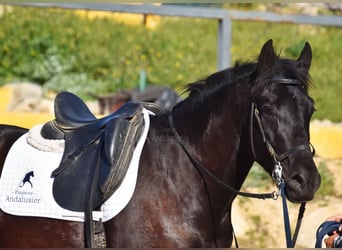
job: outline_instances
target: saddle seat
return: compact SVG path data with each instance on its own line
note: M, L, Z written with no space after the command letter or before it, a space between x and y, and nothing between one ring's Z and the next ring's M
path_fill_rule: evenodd
M104 126L109 120L117 118L129 118L134 116L139 110L141 105L145 106L143 103L129 102L124 105L118 110L103 118L97 119L82 100L77 96L69 92L60 92L56 97L54 103L55 120L50 121L44 124L41 131L41 135L46 139L64 139L64 134L69 131L74 130L80 127L85 126L96 128L100 128ZM146 106L150 106L149 104Z
M143 108L146 108L155 113L160 113L165 111L154 104L145 103L129 102L124 105L117 111L105 117L98 119L94 116L83 101L77 96L69 92L61 92L56 97L54 105L55 113L55 119L44 124L41 131L41 135L46 139L65 139L65 146L61 162L51 175L54 179L53 186L53 194L56 201L61 207L74 211L83 211L88 212L94 208L98 208L110 197L119 186L124 178L128 168L135 148L140 138L145 125L144 119Z

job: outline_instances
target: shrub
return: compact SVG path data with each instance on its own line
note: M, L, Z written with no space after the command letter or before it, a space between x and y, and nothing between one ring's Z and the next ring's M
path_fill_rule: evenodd
M13 7L13 11L6 11L1 18L0 39L0 84L12 81L29 81L44 85L44 89L56 91L66 90L73 91L85 98L89 98L88 92L95 94L106 94L122 89L138 87L140 70L146 70L148 84L153 85L165 84L181 92L187 83L200 79L216 71L217 25L216 20L210 20L170 17L163 17L155 30L148 29L143 26L134 26L126 25L107 17L90 19L78 15L72 10L20 7ZM338 96L342 92L341 75L338 69L342 59L342 32L340 28L317 26L237 21L233 21L232 44L232 61L241 60L254 60L264 42L270 38L274 39L275 45L283 57L297 57L303 46L305 41L309 41L313 48L313 59L311 71L315 86L310 92L315 99L317 112L314 114L314 118L322 119L326 118L335 121L342 121L342 109L336 108L342 106L342 99ZM246 5L249 9L255 5Z
M144 69L147 73L149 84L166 84L174 88L187 82L196 80L215 70L216 49L209 45L216 40L216 21L188 20L180 22L172 18L165 19L162 24L163 28L152 30L147 29L143 26L127 26L107 18L88 19L78 16L71 10L42 9L15 7L13 12L6 13L2 18L2 27L0 31L1 52L0 57L1 70L0 79L2 83L15 79L31 81L44 85L44 89L58 91L65 90L74 91L84 97L89 90L95 94L103 94L116 91L120 89L136 87L138 83L139 72ZM173 32L176 30L183 30L187 32ZM205 36L205 39L198 39L198 36ZM203 56L196 57L199 53Z

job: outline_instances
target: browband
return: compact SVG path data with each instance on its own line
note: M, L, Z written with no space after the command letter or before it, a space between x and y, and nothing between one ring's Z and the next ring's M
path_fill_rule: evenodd
M272 82L281 83L281 84L290 85L299 86L303 86L303 82L302 84L300 81L296 79L280 78L271 78Z

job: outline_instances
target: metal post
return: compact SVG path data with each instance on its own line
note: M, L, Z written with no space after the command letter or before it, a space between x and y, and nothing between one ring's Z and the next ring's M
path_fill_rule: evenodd
M218 38L217 59L217 66L218 70L221 70L226 68L230 66L231 60L230 50L231 44L231 39L232 27L231 23L232 23L228 15L224 15L223 18L219 19L218 30Z

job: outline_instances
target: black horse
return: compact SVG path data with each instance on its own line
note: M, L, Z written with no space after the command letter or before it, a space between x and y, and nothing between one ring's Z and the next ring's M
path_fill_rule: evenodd
M259 162L269 174L275 176L276 181L284 181L286 197L293 202L304 202L312 199L320 184L320 176L315 165L310 149L309 125L311 116L314 111L314 103L307 93L310 83L309 70L312 56L311 47L307 42L297 60L281 58L275 53L271 39L263 47L256 63L246 63L212 74L207 79L188 85L189 97L175 106L171 112L151 117L151 126L141 157L136 188L133 196L126 208L110 221L104 223L107 247L230 247L232 242L231 206L236 194L225 186L240 189L254 161ZM17 217L0 212L0 247L83 247L84 242L83 223L56 220L43 218ZM3 163L10 146L25 130L5 125L0 127L0 163ZM274 171L274 165L283 167L282 171Z
M28 183L32 186L30 187L33 187L33 185L30 179L32 178L30 177L34 177L34 173L35 172L31 171L27 173L23 179L19 187L23 187L26 183Z

